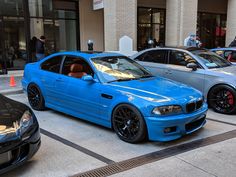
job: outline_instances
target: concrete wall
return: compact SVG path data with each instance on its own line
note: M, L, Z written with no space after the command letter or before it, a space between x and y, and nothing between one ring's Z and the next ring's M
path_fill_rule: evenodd
M196 0L167 0L166 11L166 45L175 46L183 45L184 41L184 40L189 34L190 33L195 33L196 35L196 29L197 23L196 25L197 19L197 5L198 1Z
M227 8L228 0L198 0L198 11L200 12L217 13L222 13L226 14L227 12Z
M88 49L87 45L87 41L91 38L94 42L94 50L101 51L105 50L104 49L104 16L103 9L94 11L93 8L93 0L79 0L80 9L80 26L81 50L86 50Z
M133 49L136 50L137 44L137 0L104 0L104 18L105 46L105 50L119 50L119 39L123 36L125 35L130 37L133 41Z
M228 0L228 6L227 19L227 23L226 40L226 45L227 47L234 38L235 38L236 34L236 11L235 13L236 5L236 0Z

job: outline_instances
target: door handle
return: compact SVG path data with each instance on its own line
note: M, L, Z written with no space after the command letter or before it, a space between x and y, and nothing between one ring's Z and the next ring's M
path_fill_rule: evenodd
M165 70L165 74L172 74L171 70L167 70L166 72Z
M56 81L59 82L64 82L62 78L57 78Z

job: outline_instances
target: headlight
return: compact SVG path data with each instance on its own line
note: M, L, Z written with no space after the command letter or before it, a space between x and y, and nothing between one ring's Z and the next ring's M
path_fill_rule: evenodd
M153 109L152 113L158 115L164 115L177 114L182 112L182 110L181 106L177 105L172 105L168 106L163 106L157 107Z
M26 131L28 127L32 125L33 121L32 115L29 111L25 111L21 118L20 123L20 127L22 135L25 131Z

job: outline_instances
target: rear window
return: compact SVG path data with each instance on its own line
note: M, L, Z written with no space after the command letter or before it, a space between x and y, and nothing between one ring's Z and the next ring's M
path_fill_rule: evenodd
M142 54L136 58L136 60L141 61L147 62L160 63L165 64L166 62L166 50L151 50L153 51L148 51Z

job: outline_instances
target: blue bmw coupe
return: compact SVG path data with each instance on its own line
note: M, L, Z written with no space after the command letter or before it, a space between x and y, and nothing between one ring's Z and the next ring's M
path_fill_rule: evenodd
M36 110L42 110L46 108L50 108L106 127L113 128L120 139L130 143L137 143L147 138L153 141L170 141L181 137L182 135L189 134L203 127L206 121L207 104L205 102L202 93L188 86L169 80L159 77L154 77L146 70L136 62L122 55L113 53L105 53L67 52L61 52L49 56L38 62L26 65L22 82L23 88L27 93L29 102L32 108Z

